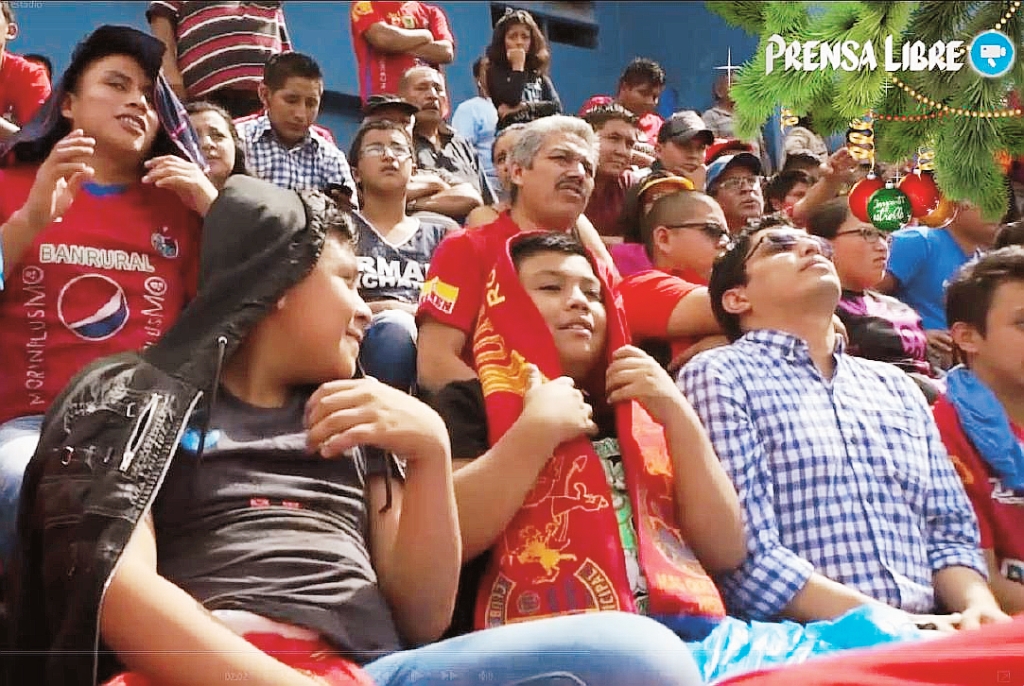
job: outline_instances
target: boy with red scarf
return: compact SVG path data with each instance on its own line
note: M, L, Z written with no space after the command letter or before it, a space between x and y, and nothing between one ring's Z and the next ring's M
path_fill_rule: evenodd
M947 373L948 393L939 399L932 409L945 445L955 465L978 517L982 548L989 568L989 586L1004 611L1011 615L1024 611L1024 408L1024 367L1021 362L1024 339L1020 324L1024 303L1024 249L1014 246L991 252L962 270L946 288L946 313L951 335L965 362Z
M703 568L719 571L735 568L746 556L737 499L694 412L665 371L650 357L630 344L620 306L608 286L607 271L594 264L577 240L559 232L532 232L509 239L487 281L487 295L473 336L473 357L480 379L449 384L434 399L452 436L464 560L475 560L465 572L464 590L477 594L474 627L480 629L518 620L593 610L623 610L654 616L687 637L703 637L724 614L721 598ZM456 610L456 629L468 629L466 610ZM489 550L491 563L481 585L479 573Z

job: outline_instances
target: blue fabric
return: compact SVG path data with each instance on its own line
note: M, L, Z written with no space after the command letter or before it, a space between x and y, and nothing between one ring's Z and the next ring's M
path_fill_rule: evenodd
M477 153L483 170L494 190L498 191L502 188L492 161L492 150L498 118L497 110L489 98L478 96L462 102L456 109L451 121L452 128L459 134L470 141Z
M917 311L926 330L944 330L948 328L944 310L944 292L946 283L969 258L946 230L923 227L909 227L893 233L887 270L897 279L899 285L893 295Z
M417 328L413 314L400 310L384 310L374 315L370 326L367 330L360 351L360 362L365 374L391 386L407 392L411 390L416 380L416 350Z
M950 370L946 376L947 388L946 396L955 409L964 432L980 456L997 475L1005 486L1013 490L1024 490L1024 448L1015 436L1003 406L995 395L970 369L960 365Z
M31 415L13 419L0 425L0 574L10 557L16 537L16 524L19 498L24 471L33 454L38 443L43 419L43 415Z
M778 665L802 663L809 659L850 649L871 647L900 641L920 639L925 635L911 623L903 612L879 604L861 606L834 620L813 622L805 625L790 621L773 623L759 622L746 623L728 616L705 640L688 644L704 679L710 683L746 672Z
M934 612L933 573L948 566L967 566L985 575L988 569L979 551L979 534L974 512L944 448L925 398L909 376L892 365L855 357L836 350L834 375L826 380L816 368L805 341L779 330L750 331L735 343L701 353L683 368L678 382L706 428L714 449L735 488L745 515L748 557L737 570L716 578L731 615L760 620L776 617L816 572L891 606L917 613Z
M489 684L496 686L556 685L561 686L621 686L625 684L648 686L690 686L704 683L685 643L668 629L651 619L638 615L615 612L598 612L529 621L471 633L415 649L394 653L369 663L364 668L378 686L477 686Z

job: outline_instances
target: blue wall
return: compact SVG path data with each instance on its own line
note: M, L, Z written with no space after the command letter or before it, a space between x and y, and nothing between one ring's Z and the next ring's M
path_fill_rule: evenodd
M710 87L731 47L733 63L741 63L751 57L758 41L707 11L702 2L607 2L595 2L595 15L599 26L598 47L594 50L559 44L552 45L553 78L568 111L575 111L591 94L613 94L621 70L634 56L648 56L662 64L668 75L666 99L682 108L706 109L710 104ZM9 47L17 53L39 52L53 59L56 74L64 69L75 43L93 28L105 23L127 24L146 30L145 1L119 2L20 2L15 6L21 34ZM313 54L325 70L327 89L343 96L359 94L348 20L349 2L314 2L287 1L284 8L295 48ZM438 2L447 12L457 40L456 62L448 68L449 88L453 104L475 95L470 64L484 50L490 39L490 8L488 2ZM348 106L352 98L330 97L320 121L334 130L344 148L358 122L358 114Z

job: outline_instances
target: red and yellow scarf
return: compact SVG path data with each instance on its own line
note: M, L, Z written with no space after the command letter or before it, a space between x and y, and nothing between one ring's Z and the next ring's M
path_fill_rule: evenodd
M599 457L586 435L559 445L516 515L492 548L490 563L477 600L474 627L481 629L548 616L612 610L635 612L612 495ZM649 589L649 615L660 618L697 617L714 622L726 615L717 588L684 542L676 523L673 470L662 429L637 402L629 402L614 407L618 438L638 539L639 558ZM492 446L512 425L522 412L528 375L526 365L533 362L547 380L561 376L559 358L547 325L521 284L507 249L523 235L511 237L487 281L484 301L473 340L473 357L483 389ZM619 298L610 290L607 269L591 258L602 284L608 321L607 355L630 342Z

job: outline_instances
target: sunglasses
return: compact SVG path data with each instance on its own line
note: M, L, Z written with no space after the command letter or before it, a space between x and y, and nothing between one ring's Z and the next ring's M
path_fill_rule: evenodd
M705 222L689 222L677 224L665 225L665 228L674 230L675 229L691 228L696 229L710 238L716 241L721 241L728 236L728 230L719 223L715 221L709 221Z
M814 247L819 254L831 260L833 255L832 245L826 240L817 236L796 233L789 231L770 231L763 234L743 259L742 264L746 265L753 256L760 250L767 255L774 255L792 251L802 244L808 244Z

